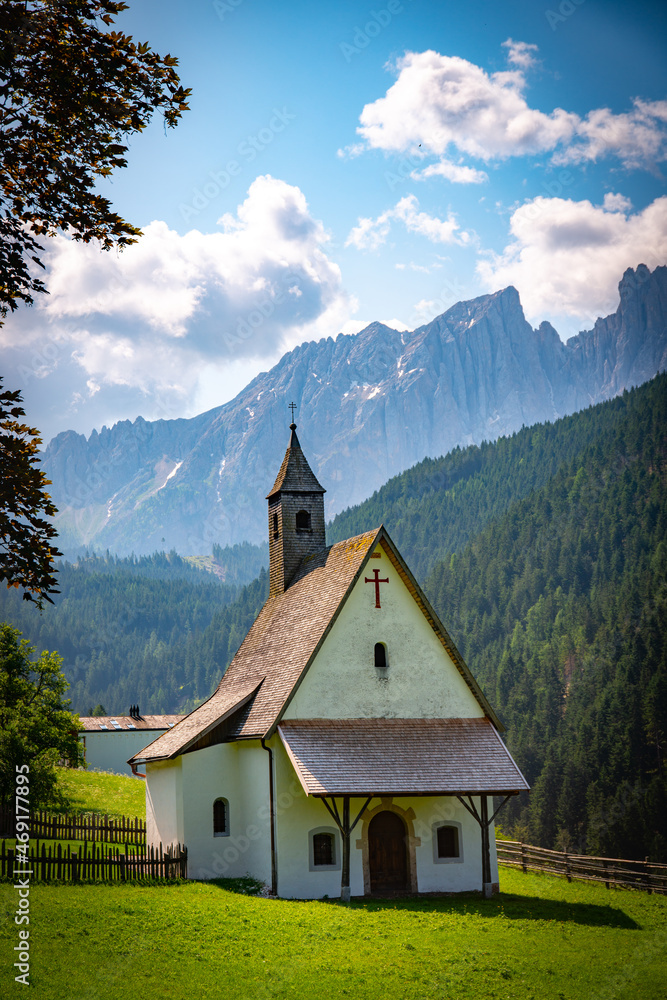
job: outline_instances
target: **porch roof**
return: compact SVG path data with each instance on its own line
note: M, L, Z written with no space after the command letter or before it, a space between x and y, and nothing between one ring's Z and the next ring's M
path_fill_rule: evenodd
M316 796L339 795L414 795L473 794L506 795L529 789L528 785L491 721L485 717L465 719L415 719L283 720L278 727L279 734L306 794Z

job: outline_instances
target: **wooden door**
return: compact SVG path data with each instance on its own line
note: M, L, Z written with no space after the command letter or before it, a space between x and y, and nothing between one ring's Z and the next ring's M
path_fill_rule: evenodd
M408 888L407 833L403 820L395 812L383 811L374 816L369 825L368 837L371 892L380 891L403 890Z

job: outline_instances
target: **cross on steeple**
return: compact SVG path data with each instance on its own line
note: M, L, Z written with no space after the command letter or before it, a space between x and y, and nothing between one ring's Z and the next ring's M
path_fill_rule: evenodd
M291 410L291 421L293 425L294 423L294 412L298 405L293 402L292 402L288 404L288 406Z

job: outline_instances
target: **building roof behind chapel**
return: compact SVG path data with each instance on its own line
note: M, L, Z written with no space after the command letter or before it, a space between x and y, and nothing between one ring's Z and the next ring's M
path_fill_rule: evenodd
M335 544L305 557L289 587L282 593L268 598L213 695L177 725L132 758L132 762L170 759L195 748L216 728L225 723L225 740L261 738L271 735L298 686L333 625L374 549L380 543L485 713L499 729L503 728L447 633L384 528L376 529Z
M171 728L184 719L185 714L175 714L147 715L137 716L128 715L102 716L81 716L79 720L80 724L79 729L86 732L157 730L165 730Z

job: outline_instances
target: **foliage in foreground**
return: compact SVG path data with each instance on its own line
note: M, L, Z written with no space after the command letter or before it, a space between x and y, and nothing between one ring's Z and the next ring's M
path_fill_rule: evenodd
M32 808L58 804L58 789L55 765L59 758L69 759L73 764L83 764L83 748L78 739L78 719L68 711L69 702L62 700L68 684L61 671L62 659L55 653L43 652L35 662L32 658L34 651L27 640L19 638L22 633L3 622L0 626L0 801L8 802L13 799L16 782L16 768L28 766L29 801Z
M95 190L96 181L125 166L129 136L146 128L156 108L162 110L166 126L173 127L187 107L188 90L182 89L176 70L177 60L169 54L163 57L120 31L107 30L127 5L116 0L1 0L0 5L0 129L2 133L0 207L0 318L21 302L32 303L34 292L45 292L45 286L31 271L34 263L43 268L43 249L35 237L63 232L77 241L98 241L104 250L134 243L141 232L114 212L109 201Z
M58 593L53 566L54 560L62 554L51 542L57 535L56 529L47 519L58 513L45 488L49 483L39 465L38 446L42 443L38 430L21 422L24 412L19 391L3 390L0 377L0 582L5 581L8 588L23 588L23 600L32 601L42 608L44 600L52 603L51 594Z
M664 995L664 950L667 939L667 898L501 870L502 894L487 902L476 896L367 902L350 904L270 900L227 891L218 884L34 886L31 895L31 982L36 1000L61 1000L62 996L139 995L145 1000L202 998L256 1000L287 997L303 1000L354 996L362 1000L409 997L421 1000L655 1000ZM8 918L0 928L4 954L9 954L18 934ZM13 996L12 969L7 961L0 967L0 993ZM14 889L3 884L0 897L8 917L15 907Z

